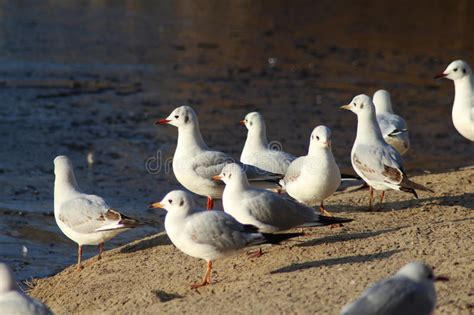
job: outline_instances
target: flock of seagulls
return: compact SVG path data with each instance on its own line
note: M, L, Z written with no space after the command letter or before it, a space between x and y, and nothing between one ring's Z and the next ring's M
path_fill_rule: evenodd
M172 190L161 201L150 204L150 208L166 209L165 229L172 243L186 254L206 261L206 270L202 280L191 287L198 288L211 283L212 265L215 260L237 254L245 249L266 244L274 244L303 235L303 232L284 232L291 229L324 226L335 226L350 222L350 218L335 217L324 208L324 201L338 189L342 181L354 179L341 174L332 152L331 130L325 126L317 126L311 133L307 155L298 157L271 147L268 141L263 116L257 112L248 113L241 122L248 130L247 138L239 161L235 161L228 154L210 149L202 137L196 112L190 106L182 106L173 110L168 117L157 121L157 125L172 125L178 128L178 138L173 160L173 171L176 178L186 190ZM350 103L341 107L356 114L358 119L356 137L351 153L351 160L354 170L370 188L369 208L372 208L374 190L381 191L381 203L387 189L410 193L417 197L417 190L432 192L432 190L410 180L404 170L402 157L410 148L408 128L404 119L394 114L389 93L380 89L372 97L362 94L354 97ZM81 192L75 178L72 163L66 155L54 158L54 213L57 224L63 233L78 245L77 270L81 269L82 245L99 245L99 260L106 242L121 232L143 224L112 208L103 198ZM420 262L411 262L393 276L380 281L366 291L355 301L342 309L342 314L431 314L436 304L435 280L446 280L446 277L434 277L432 268ZM439 76L453 80L455 84L455 96L453 110L453 122L459 133L474 142L474 85L471 68L463 61L453 61ZM48 308L19 291L8 266L0 263L0 313L22 310L21 314L51 314ZM206 207L198 207L191 193L208 198ZM224 211L213 210L215 199L222 199ZM257 257L263 253L261 248L252 256ZM319 214L314 208L319 207Z

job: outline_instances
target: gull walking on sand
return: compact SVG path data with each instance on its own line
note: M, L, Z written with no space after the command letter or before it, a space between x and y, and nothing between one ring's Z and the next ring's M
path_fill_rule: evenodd
M376 111L376 118L381 130L384 140L398 151L402 156L410 149L410 143L407 124L403 118L395 114L394 115L390 95L386 90L377 90L373 96L373 101Z
M433 192L433 191L421 185L409 180L403 169L401 155L393 147L386 143L383 137L379 126L376 120L374 104L369 96L362 94L353 98L350 104L340 107L349 110L356 114L358 119L356 138L351 153L351 159L352 165L357 174L370 186L370 193L369 210L372 210L373 189L382 191L381 196L380 203L383 203L384 194L387 189L391 189L411 193L418 199L417 190Z
M446 78L454 81L455 89L455 94L452 112L452 117L453 123L457 131L463 136L471 141L474 141L474 78L470 67L464 60L457 60L450 63L446 69L441 73L435 76L435 78Z
M0 314L11 315L9 314L34 315L51 315L52 313L49 308L40 302L30 297L26 294L22 292L18 286L10 269L5 263L0 263Z
M248 129L247 137L241 154L240 161L246 164L255 166L272 173L281 174L285 174L289 165L296 157L281 150L281 145L277 145L276 147L271 147L268 142L266 132L266 128L263 116L257 112L251 112L246 115L244 119L239 122Z
M81 192L75 178L72 164L69 158L65 156L57 156L54 161L55 168L54 199L54 211L56 222L63 233L69 238L78 244L78 254L77 269L81 270L82 245L99 245L99 251L98 260L101 259L104 247L104 243L123 231L138 226L138 222L122 214L108 205L105 200L98 196L85 194Z
M184 191L176 190L169 193L159 202L154 203L149 206L152 208L164 208L168 212L165 219L165 229L172 243L181 251L190 256L206 260L207 266L205 273L201 282L192 285L192 288L197 288L211 283L212 264L214 260L238 254L242 250L250 246L264 244L277 244L282 241L290 238L300 236L300 233L272 234L260 233L257 227L250 225L244 225L235 220L232 216L222 211L208 211L196 208L194 200L190 194Z
M213 176L219 175L223 167L227 164L234 161L230 155L220 152L210 150L204 141L201 135L197 116L194 110L188 106L182 106L175 109L166 119L162 119L156 122L156 124L169 124L178 128L178 138L173 160L173 172L179 182L187 189L194 193L208 198L207 205L208 210L213 208L213 199L221 199L224 188L223 183L212 180ZM245 169L250 182L254 185L269 188L276 188L281 175L270 173L256 167L249 165L243 165Z
M285 176L280 182L283 189L292 197L300 202L309 206L320 206L321 213L328 216L333 216L324 208L324 200L333 194L337 189L341 182L341 176L339 168L334 159L331 148L331 133L330 129L324 126L318 126L313 131L310 138L309 150L307 155L296 159L290 165Z
M341 312L342 315L374 315L378 314L391 315L429 315L433 313L436 305L436 293L434 285L434 281L447 281L448 278L441 276L435 277L431 268L425 264L420 262L411 262L403 267L394 275L378 282L368 289L356 300L352 303L344 306Z

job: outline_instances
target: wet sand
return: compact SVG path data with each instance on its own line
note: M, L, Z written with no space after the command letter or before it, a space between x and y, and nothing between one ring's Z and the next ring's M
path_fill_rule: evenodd
M204 270L204 262L185 255L171 245L165 233L138 240L108 252L100 262L92 258L85 263L85 268L78 273L73 265L53 277L34 281L35 287L29 294L47 303L57 314L81 313L86 314L138 313L275 314L337 314L342 306L356 297L371 283L394 272L409 261L422 260L434 266L436 274L448 276L450 281L436 284L438 303L436 314L472 314L474 305L473 292L474 249L472 231L474 227L474 191L466 192L466 187L472 187L474 180L474 169L461 171L414 177L415 181L433 188L436 194L420 193L420 200L414 200L410 195L397 192L388 192L388 199L379 212L367 212L368 190L344 193L332 196L326 205L339 216L350 217L355 220L341 228L332 229L327 227L307 229L305 236L281 245L264 248L265 255L257 259L250 259L244 254L236 257L215 261L213 277L215 284L195 290L190 288L190 284L198 281Z

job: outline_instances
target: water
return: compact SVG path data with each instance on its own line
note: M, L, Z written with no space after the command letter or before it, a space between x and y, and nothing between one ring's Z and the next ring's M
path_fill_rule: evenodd
M106 197L112 206L136 217L154 221L155 225L124 233L108 244L108 248L160 231L160 211L147 211L147 205L178 185L173 175L166 172L163 163L160 172L146 169L147 161L164 161L173 155L177 130L169 126L155 127L153 122L168 115L173 108L182 104L192 105L198 112L203 136L212 147L239 156L246 132L237 125L246 113L257 109L265 115L270 139L280 141L286 150L301 155L305 153L310 132L319 123L333 128L333 145L336 158L343 171L350 171L349 153L353 142L356 121L353 114L336 109L359 93L372 93L379 88L390 89L396 111L406 117L410 125L413 148L406 158L406 169L411 175L425 171L438 172L473 164L473 146L457 134L449 118L454 90L451 82L431 80L433 75L443 70L452 59L462 58L474 64L474 21L469 15L474 5L471 1L371 2L311 1L265 1L257 3L246 1L176 1L162 2L120 1L110 2L5 1L0 3L0 94L0 260L11 264L19 280L49 275L76 261L76 246L58 231L53 218L53 158L60 154L69 155L76 167L76 174L82 190ZM86 155L92 149L96 162L92 168L87 167ZM88 247L86 257L96 254L96 248Z

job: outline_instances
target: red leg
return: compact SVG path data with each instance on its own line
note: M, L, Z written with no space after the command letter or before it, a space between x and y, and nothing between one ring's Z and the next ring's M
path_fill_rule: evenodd
M256 258L260 257L264 254L261 248L259 248L259 250L252 252L248 252L247 254L249 258Z
M370 185L369 187L370 194L369 205L369 211L373 210L372 209L372 203L374 194L374 190Z
M104 250L104 242L103 242L99 244L99 252L98 259L96 260L100 260L102 258L102 254Z
M213 201L212 197L208 196L207 199L207 210L212 210L213 208Z
M207 264L207 268L202 280L200 283L197 283L190 286L194 289L207 285L211 283L212 267L212 261L208 261Z
M382 204L384 199L385 193L385 191L382 191L381 194L380 200L380 204Z
M80 244L78 247L78 254L77 269L78 270L80 271L82 268L81 264L82 252L82 247Z

